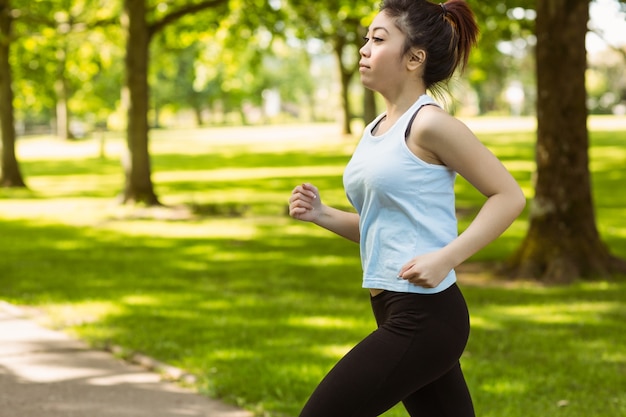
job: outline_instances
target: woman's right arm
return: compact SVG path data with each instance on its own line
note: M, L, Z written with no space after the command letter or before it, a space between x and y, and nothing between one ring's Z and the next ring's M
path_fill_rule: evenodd
M358 243L360 239L359 224L359 214L344 211L333 208L322 203L318 189L311 184L306 183L295 187L289 200L289 215L295 219L314 223L351 241Z

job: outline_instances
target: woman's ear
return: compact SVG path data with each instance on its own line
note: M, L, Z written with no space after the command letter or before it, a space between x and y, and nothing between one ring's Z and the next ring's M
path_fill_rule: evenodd
M420 67L425 63L426 55L425 51L422 49L412 49L409 53L409 59L407 65L409 70L415 70Z

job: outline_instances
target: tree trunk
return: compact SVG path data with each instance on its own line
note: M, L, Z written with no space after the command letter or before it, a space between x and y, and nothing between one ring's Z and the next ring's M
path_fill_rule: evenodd
M153 188L149 153L148 148L148 122L147 118L149 104L148 75L150 31L146 19L146 11L145 0L125 0L125 9L127 16L126 73L126 81L129 93L128 123L127 130L127 145L128 153L125 165L125 187L123 197L123 202L136 202L151 205L160 205Z
M2 146L0 147L1 163L0 187L26 187L19 168L15 153L15 147L16 135L14 123L12 82L12 74L9 59L11 36L11 26L12 22L10 14L10 0L0 0L0 129L2 137Z
M589 0L551 0L537 2L536 32L537 36L536 54L537 70L537 118L538 126L536 152L537 169L534 201L531 207L529 229L521 246L511 260L512 271L515 276L532 277L548 282L570 282L580 277L608 276L624 267L624 263L611 255L601 240L595 222L588 158L588 136L585 80L586 62L585 39L589 14Z
M376 118L377 114L376 97L374 91L364 87L363 110L363 117L365 125L369 124L371 122Z
M345 72L341 72L341 92L343 115L343 122L342 133L349 136L352 132L351 125L352 113L350 107L349 90L349 86L352 74Z
M63 79L57 79L55 82L54 87L56 95L56 134L58 138L65 140L72 139L69 127L69 111L67 101L66 81Z
M57 65L56 78L54 86L56 97L56 133L59 138L65 140L73 139L70 129L70 114L68 104L68 89L66 75L66 64L67 48L65 44L65 40L62 40L63 45L57 49ZM63 36L62 34L57 36Z
M349 90L349 86L353 73L354 72L349 70L344 66L343 58L345 43L342 39L336 39L334 49L338 63L341 85L341 103L343 116L342 125L342 133L348 135L352 133L351 126L351 119L352 117L350 107Z
M194 95L194 98L192 104L197 126L201 127L205 125L205 123L203 117L203 109L201 99L202 99L200 95Z

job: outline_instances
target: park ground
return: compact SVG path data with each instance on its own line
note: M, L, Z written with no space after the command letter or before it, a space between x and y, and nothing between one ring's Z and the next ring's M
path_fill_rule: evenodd
M0 237L5 246L0 268L4 272L0 299L43 312L48 326L60 329L102 350L121 345L126 359L139 352L194 374L193 389L265 416L293 416L324 373L348 349L373 328L365 294L359 290L358 248L321 230L289 219L285 212L289 192L298 182L311 181L321 186L325 202L347 208L340 175L359 137L341 135L336 124L157 130L150 133L155 189L165 206L156 208L120 206L117 199L123 180L120 161L125 146L121 134L94 135L82 141L64 142L48 137L20 137L17 152L29 190L0 190ZM626 414L626 333L625 278L618 277L553 287L531 282L508 282L493 273L493 267L517 247L526 229L526 212L504 236L461 269L460 277L472 314L472 335L463 362L479 415L516 417L561 415L568 417L620 417ZM615 253L626 258L626 196L617 192L626 179L626 118L592 117L589 124L592 135L591 163L600 232ZM516 176L529 199L532 195L534 120L529 118L465 120ZM463 228L483 200L459 181L460 224ZM393 409L385 417L405 416L401 409Z

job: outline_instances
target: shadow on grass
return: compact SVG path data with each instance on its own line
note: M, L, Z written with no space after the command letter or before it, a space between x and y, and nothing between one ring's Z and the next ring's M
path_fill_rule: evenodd
M246 403L262 404L273 409L284 403L282 396L299 396L299 401L336 358L337 350L345 349L368 332L373 323L367 312L367 298L364 292L354 291L359 284L358 246L336 239L304 237L281 239L266 229L267 239L174 239L125 237L104 231L20 222L2 222L0 232L8 244L0 263L4 278L0 296L22 304L55 306L88 303L104 303L112 306L104 315L93 320L88 317L71 317L70 321L79 322L75 330L96 345L118 344L190 370L199 376L205 391L236 403L236 397L245 398ZM241 379L257 380L263 390L246 393ZM309 245L324 249L314 255L304 256ZM285 385L275 386L277 372L281 373ZM310 374L301 372L308 363L311 369Z
M338 165L345 166L349 157L343 153L326 153L314 152L310 153L290 151L278 152L242 152L235 149L228 152L199 155L177 154L173 153L154 155L153 161L156 169L161 170L199 170L233 168L249 168L293 166L291 167L306 166Z
M366 292L360 289L358 246L331 236L285 234L272 225L259 225L259 234L255 239L131 237L93 228L75 228L18 221L0 223L5 249L0 265L3 275L0 296L23 305L76 306L73 330L96 345L118 344L196 373L202 392L275 414L294 415L322 376L340 356L374 328ZM557 402L567 400L571 416L596 415L618 417L626 410L626 400L621 385L626 375L625 282L601 282L562 287L522 287L516 288L468 286L464 288L473 319L472 335L463 363L481 416L547 415L557 411ZM81 304L101 303L107 306L99 316L82 316ZM386 416L405 415L396 409ZM599 406L597 397L605 399Z
M341 206L345 201L340 174L311 172L305 179L288 174L263 178L254 171L263 167L346 166L346 153L306 154L302 152L247 153L233 149L208 155L186 155L171 153L154 155L155 172L182 171L212 171L224 168L249 169L251 175L233 180L210 175L210 180L174 175L156 184L159 195L175 195L204 211L196 222L207 221L219 228L226 207L256 224L253 237L201 237L130 236L113 230L45 224L28 221L0 221L3 255L0 259L0 297L19 303L42 306L59 316L59 325L69 324L74 332L100 346L115 344L144 353L197 374L201 391L275 415L295 415L310 392L338 358L374 328L366 292L360 289L360 269L357 246L329 234L309 233L305 225L296 233L287 231L284 215L288 195L295 184L308 180L319 186L326 202ZM621 417L626 414L626 395L622 385L626 376L625 281L581 283L566 287L514 286L463 286L472 315L472 334L463 363L478 412L483 417L549 415ZM51 188L74 183L60 191L40 190L36 199L62 193L66 197L108 197L123 180L118 160L59 160L24 162L28 176ZM623 181L623 152L615 147L621 142L609 133L595 136L594 183L599 215L608 226L624 231L623 194L615 192ZM521 162L513 173L526 185L531 179L526 168L534 150L526 135L484 135L485 142L506 162ZM484 198L463 181L458 181L458 201L461 226L474 216ZM518 246L520 233L506 235L480 253L474 260L491 261L504 258ZM621 233L612 233L608 242L619 253L626 254L626 243ZM385 416L406 416L396 409ZM268 217L263 223L254 218L259 215Z
M626 411L626 394L621 387L626 376L625 335L626 306L621 301L626 290L626 283L622 280L614 283L591 283L562 287L517 289L513 290L466 287L465 292L472 309L472 334L464 362L468 382L473 389L477 407L482 415L553 415L560 413L570 416L603 415L618 416ZM496 403L499 409L496 413L492 408Z

